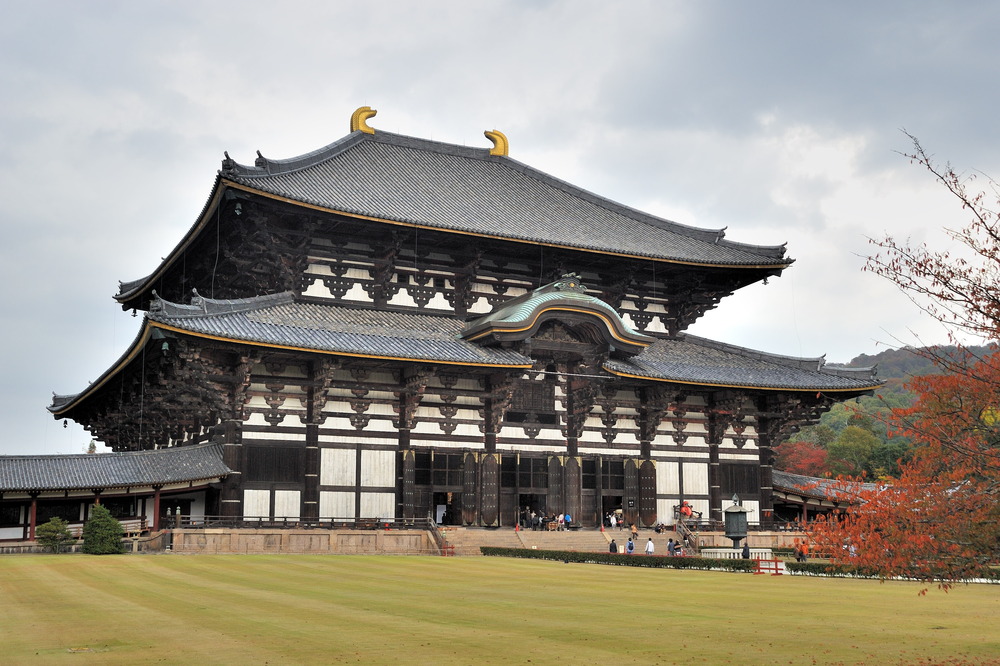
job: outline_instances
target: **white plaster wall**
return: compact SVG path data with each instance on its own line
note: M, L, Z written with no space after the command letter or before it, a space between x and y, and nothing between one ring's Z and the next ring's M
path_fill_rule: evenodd
M356 482L356 459L357 453L355 449L339 449L321 448L320 485L354 486Z
M394 451L372 450L361 450L361 486L395 486L395 463L396 457Z
M322 279L315 279L303 293L303 295L329 299L333 299L333 294L325 284Z
M244 444L256 441L305 441L306 437L304 430L303 431L290 433L286 432L244 432L242 439ZM283 420L282 425L286 425ZM265 422L264 425L270 425Z
M301 492L296 490L275 490L275 503L274 514L275 518L291 518L296 519L300 517L301 496Z
M373 302L372 300L361 286L360 284L354 283L346 293L343 298L345 300L350 300L364 302Z
M671 461L658 461L656 465L656 490L657 494L662 494L679 495L679 463Z
M325 518L353 518L355 515L355 492L346 492L320 491L319 509L320 517Z
M706 463L702 464L685 462L683 466L684 489L686 495L707 495L709 491L708 473L709 465Z
M452 307L442 293L436 292L425 307L428 309L451 311Z
M252 490L246 489L243 495L243 511L244 517L269 517L270 513L270 490Z
M469 308L469 312L478 314L481 313L487 313L492 310L492 306L490 306L485 297L478 297Z
M370 280L372 276L369 270L361 268L349 268L344 272L344 277L356 280Z
M406 289L400 289L392 298L387 301L388 305L411 307L417 307L417 305Z
M369 518L373 517L378 518L395 518L395 507L396 505L394 493L366 493L362 492L360 495L360 516Z

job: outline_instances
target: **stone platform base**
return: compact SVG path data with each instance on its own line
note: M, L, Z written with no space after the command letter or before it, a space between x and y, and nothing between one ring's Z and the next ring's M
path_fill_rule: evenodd
M382 554L440 554L430 534L423 530L330 530L308 529L234 529L212 528L208 529L175 529L171 531L169 549L176 553L207 554Z

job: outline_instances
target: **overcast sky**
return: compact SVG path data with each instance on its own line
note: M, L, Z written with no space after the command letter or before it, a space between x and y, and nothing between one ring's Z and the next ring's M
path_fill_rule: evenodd
M893 346L944 341L946 335L888 283L862 269L870 238L888 234L945 247L940 228L964 224L967 217L930 175L898 154L911 148L902 128L915 135L935 157L963 171L1000 175L997 124L1000 2L860 2L467 2L15 2L7 0L0 25L0 216L5 234L0 263L2 406L1 454L83 453L90 436L73 422L65 429L45 411L52 394L80 392L126 350L142 319L129 317L112 299L119 281L146 276L172 248L201 211L225 150L239 162L252 165L257 149L270 158L288 158L319 148L347 134L352 110L366 104L379 110L372 127L425 138L489 148L482 131L497 128L508 136L512 158L620 202L692 226L727 229L731 240L768 245L785 243L796 263L778 279L740 291L696 324L693 333L766 351L843 362Z

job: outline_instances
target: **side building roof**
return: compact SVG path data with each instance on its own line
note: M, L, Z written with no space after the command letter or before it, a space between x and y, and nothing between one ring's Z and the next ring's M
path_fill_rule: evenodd
M118 453L29 456L0 456L0 491L30 491L121 488L211 480L224 477L232 472L223 462L221 444L210 443L154 450Z

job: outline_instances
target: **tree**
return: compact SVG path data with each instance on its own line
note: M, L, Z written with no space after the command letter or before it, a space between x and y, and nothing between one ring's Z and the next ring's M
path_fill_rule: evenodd
M121 525L106 508L98 504L91 506L91 518L85 522L83 530L83 541L82 552L90 554L115 554L125 552L122 540L124 536L124 531Z
M840 519L818 524L812 538L838 561L859 565L884 577L905 576L937 583L945 589L955 582L984 574L1000 555L1000 533L996 523L1000 513L1000 353L981 354L960 346L956 353L931 349L925 353L943 374L916 377L907 386L918 397L912 406L894 408L888 418L890 434L903 434L916 444L912 461L901 464L899 480L879 485L862 485L846 479L839 489L853 499L852 508ZM956 197L972 219L964 228L945 231L963 247L959 252L933 250L925 244L913 246L890 237L871 241L878 249L865 268L893 282L923 310L958 333L972 334L990 342L1000 338L1000 214L987 203L987 191L972 192L968 188L977 176L962 177L949 166L937 167L916 139L909 135L915 151L907 157L925 168ZM999 189L996 182L987 178L987 189L996 201Z
M37 543L53 553L60 553L65 545L74 540L74 538L69 530L67 521L57 517L53 517L48 522L38 526L35 531L35 538Z
M856 425L850 425L845 428L837 438L827 447L829 468L834 475L864 476L868 471L869 463L875 450L880 443L878 439L871 431Z
M884 577L913 577L947 587L955 581L986 575L1000 554L1000 501L997 496L1000 479L995 459L1000 438L1000 414L993 405L1000 405L1000 353L971 366L969 374L932 375L913 379L909 384L919 397L912 407L894 411L893 423L919 442L912 461L902 464L900 478L885 484L863 485L851 480L840 483L840 491L849 494L854 504L842 519L816 525L811 538L823 549L832 553L834 560L867 568Z
M819 477L827 476L829 472L828 457L827 450L819 444L809 441L787 441L780 444L775 448L776 464L778 468L787 472L808 476Z

